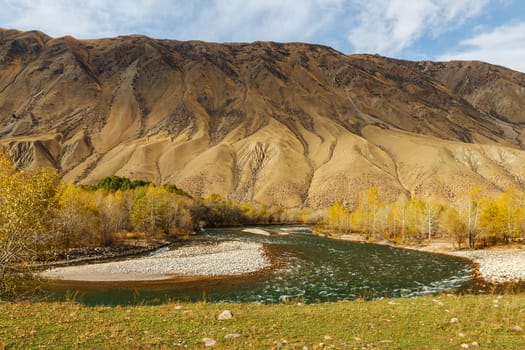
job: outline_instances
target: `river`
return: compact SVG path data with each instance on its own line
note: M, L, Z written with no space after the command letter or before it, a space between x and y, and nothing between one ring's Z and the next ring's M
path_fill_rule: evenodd
M335 240L312 235L307 226L270 226L261 228L278 234L266 236L241 232L241 228L206 229L205 240L243 240L263 243L274 264L274 268L246 276L161 281L155 282L121 282L117 283L53 282L45 290L50 299L57 300L72 299L87 305L101 305L154 304L182 301L232 302L247 302L266 303L289 302L318 303L359 298L374 299L385 297L406 297L450 291L454 292L477 288L472 278L472 264L460 258L401 249L379 245Z

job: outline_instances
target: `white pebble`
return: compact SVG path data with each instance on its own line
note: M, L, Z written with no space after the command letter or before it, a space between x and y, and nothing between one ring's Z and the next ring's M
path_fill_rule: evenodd
M217 342L212 338L203 338L204 345L207 347L211 347L215 346Z

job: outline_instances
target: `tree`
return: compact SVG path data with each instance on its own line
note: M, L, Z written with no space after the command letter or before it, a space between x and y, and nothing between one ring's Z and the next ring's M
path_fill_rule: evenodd
M467 232L465 223L456 209L452 207L449 207L444 210L440 218L440 224L441 226L450 238L455 248L461 249L461 245L465 242L467 237L466 232Z
M55 209L58 174L52 170L44 169L21 171L17 170L4 151L0 151L0 297L13 297L17 296L30 271L26 263L33 260L43 240L48 234Z
M422 222L423 214L423 210L424 204L418 197L414 196L406 203L405 211L404 216L405 235L405 240L415 240L419 241L423 239L423 236L421 228L423 227Z
M130 215L132 224L136 230L144 232L147 236L151 237L161 232L162 230L162 222L166 214L168 199L168 194L166 190L162 188L150 186L141 191L133 204Z
M481 230L485 236L485 245L487 239L509 243L514 239L519 236L520 226L524 216L524 212L522 207L520 198L515 190L508 190L496 198L484 198L481 203L481 208L480 212L479 225Z
M107 193L107 192L98 190L95 196L95 201L98 212L103 245L109 245L113 243L114 237L115 234L128 228L129 218L129 211L126 205L126 199L123 191L119 190Z
M327 216L327 223L330 228L339 231L347 232L351 231L351 213L341 202L337 201L328 209Z
M140 187L150 186L151 182L142 180L136 180L132 181L127 178L116 176L109 176L111 177L106 177L101 180L95 185L95 189L103 189L107 191L127 190L131 190Z
M377 188L374 186L370 186L368 190L361 194L358 205L356 209L353 214L352 223L355 228L360 231L373 234L377 234L377 215L381 204L379 201Z
M471 249L475 248L476 241L479 231L479 220L481 208L481 203L482 199L481 194L481 190L479 186L472 186L468 194L456 201L455 206L461 221L465 223L465 227L468 247Z
M102 243L104 239L101 236L101 226L98 208L93 194L82 189L72 184L62 184L59 191L58 210L58 214L55 223L56 235L55 244L55 248L69 248L73 245L77 247L82 246L95 246Z
M424 221L424 225L426 229L427 235L428 240L430 240L432 236L434 229L437 224L437 220L439 216L443 209L443 208L440 204L430 201L428 201L423 203L422 209Z
M151 186L139 190L138 194L132 206L130 216L132 224L136 230L143 232L149 237L161 234L162 235L186 234L194 228L194 224L192 214L192 209L190 203L192 200L186 196L174 193L164 187Z
M504 218L504 227L500 232L505 243L509 243L520 236L520 226L525 214L522 202L522 198L515 189L510 189L502 194L497 200L497 204L501 212L503 212Z

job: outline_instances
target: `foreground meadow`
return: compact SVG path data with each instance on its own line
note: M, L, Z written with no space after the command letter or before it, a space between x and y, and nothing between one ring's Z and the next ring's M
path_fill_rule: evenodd
M0 348L15 349L40 348L64 349L75 348L120 348L124 349L143 348L205 348L205 337L211 343L216 342L213 348L244 349L248 348L263 349L272 348L295 349L335 348L340 349L457 349L466 348L507 349L525 349L525 294L513 295L456 296L448 295L414 298L343 302L311 305L293 304L264 305L248 304L212 304L208 303L170 304L155 306L105 307L87 307L74 303L18 303L0 305ZM223 310L231 310L233 319L217 320Z

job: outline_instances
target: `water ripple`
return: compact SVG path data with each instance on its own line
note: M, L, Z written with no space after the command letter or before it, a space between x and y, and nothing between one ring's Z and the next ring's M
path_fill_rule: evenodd
M130 288L100 287L81 288L81 302L88 304L122 304L138 302L147 303L151 300L201 300L227 302L245 302L268 303L298 301L311 303L362 298L402 297L428 294L457 289L469 283L471 279L471 264L461 259L376 245L332 240L311 235L306 226L279 227L275 226L263 229L276 234L269 236L242 233L237 228L206 230L208 238L214 240L227 240L231 239L253 241L264 243L278 266L274 270L249 278L236 278L209 281L205 280L186 284L180 283L158 287L149 286L133 287L133 298L130 297ZM284 232L288 235L280 235L279 232Z

